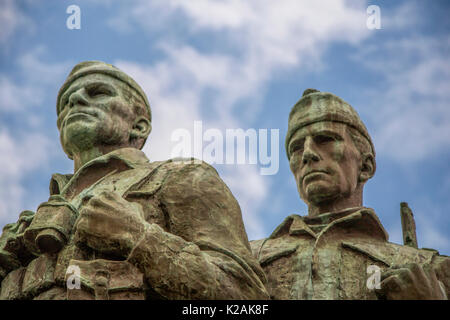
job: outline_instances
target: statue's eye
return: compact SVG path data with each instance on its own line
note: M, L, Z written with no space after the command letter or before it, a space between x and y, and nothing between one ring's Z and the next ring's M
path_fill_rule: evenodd
M329 135L316 135L314 138L315 143L318 144L324 144L335 141L335 138Z
M93 85L86 88L86 90L89 96L92 97L108 96L112 96L113 94L112 90L108 87L100 84L101 85Z
M304 147L304 140L300 140L292 143L289 148L290 154L301 152L303 151Z

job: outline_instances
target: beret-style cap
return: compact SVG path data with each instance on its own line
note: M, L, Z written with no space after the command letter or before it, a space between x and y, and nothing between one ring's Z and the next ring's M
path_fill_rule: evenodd
M142 89L132 78L116 67L110 64L100 61L86 61L78 64L74 67L68 76L66 80L60 89L57 98L57 111L58 113L61 96L65 92L72 82L81 77L91 74L99 73L103 74L108 75L121 81L125 83L131 87L142 99L145 103L149 119L151 122L151 111L149 102L146 95Z
M303 94L302 98L294 105L289 115L288 125L288 129L285 141L285 146L288 159L290 158L288 147L290 140L295 132L299 129L303 127L317 122L326 121L338 122L346 124L356 129L367 139L371 146L373 152L375 155L375 150L370 136L365 126L361 120L357 112L346 102L340 98L330 93L320 91L313 89L306 89Z

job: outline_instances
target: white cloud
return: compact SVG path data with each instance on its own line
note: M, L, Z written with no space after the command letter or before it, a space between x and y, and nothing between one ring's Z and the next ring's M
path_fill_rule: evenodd
M20 28L26 26L28 31L33 31L34 28L31 20L21 13L16 6L15 1L11 0L4 0L0 2L0 44L2 44L5 49L9 41Z
M121 30L123 25L130 26L130 21L140 23L142 27L150 33L155 31L154 17L158 21L165 19L162 25L185 24L187 32L209 35L221 44L216 49L222 46L234 53L211 53L207 49L201 52L187 45L181 33L177 36L170 33L160 41L167 54L172 55L172 60L181 64L196 76L199 81L203 79L209 81L208 85L220 85L219 89L228 91L222 97L229 97L231 92L230 104L239 98L256 94L280 68L295 67L301 65L307 68L320 67L321 63L320 58L323 51L330 45L337 42L342 42L356 45L371 34L366 27L366 11L363 3L353 6L348 5L346 1L325 0L312 2L284 1L185 1L174 0L153 2L139 1L134 5L123 8L118 16L112 18L116 23L116 29ZM202 64L196 64L200 55Z
M198 27L205 28L203 27L210 28L217 30L228 28L238 28L243 26L243 25L256 18L256 12L252 11L251 2L244 2L236 0L224 1L212 1L202 0L191 3L189 3L182 1L175 0L167 2L173 8L180 8L188 14L194 21Z
M56 93L50 91L58 81L62 81L64 75L69 68L69 63L48 63L43 61L43 58L46 54L46 49L43 47L37 47L18 57L16 61L18 74L15 78L8 74L4 74L0 73L0 112L22 112L31 107L40 106L47 97L52 94L52 101L56 97ZM26 113L26 117L31 116Z
M23 111L23 108L32 104L38 104L42 99L42 94L36 88L25 85L20 85L14 82L11 78L4 74L0 74L0 111L4 111L13 112Z
M31 132L19 135L13 135L7 130L4 129L0 131L0 220L2 223L13 222L17 219L19 213L23 210L24 196L25 189L23 185L23 179L35 170L42 168L49 158L52 144L49 139L41 133L37 132Z
M71 64L67 62L45 62L44 58L47 54L47 48L44 46L38 46L33 48L19 57L18 56L17 63L23 77L29 83L41 87L45 85L52 85L59 84L63 79L64 75L68 74ZM57 94L53 93L56 97Z
M374 142L379 152L400 162L416 162L427 158L434 154L439 154L448 150L450 146L450 110L447 105L450 98L450 61L446 53L448 45L449 38L432 39L424 36L420 37L414 37L385 42L381 48L369 48L360 58L367 66L383 76L382 84L377 87L376 92L371 92L370 107L367 111L375 125ZM377 57L376 52L382 52L386 55Z
M25 197L25 191L30 192L25 185L25 181L28 175L32 175L35 171L44 169L54 150L53 145L48 137L44 134L46 130L44 126L48 111L48 108L35 108L32 113L29 108L42 106L43 102L49 100L54 102L55 92L51 90L67 71L69 65L47 63L43 61L46 51L40 46L17 58L17 77L4 74L0 74L0 115L7 114L20 120L23 126L19 127L11 125L5 121L1 121L0 140L0 222L11 222L16 220L19 213L30 202L26 200L32 198L32 194Z
M396 7L392 9L387 9L382 5L380 5L381 19L381 25L382 29L391 31L400 30L408 28L417 28L423 21L420 13L421 13L415 1L409 1L401 3Z
M196 27L208 27L216 24L218 20L212 12L220 12L225 5L232 16L240 17L238 25L231 25L224 22L221 27L228 29L233 44L243 48L245 63L262 81L266 81L276 68L300 65L309 66L320 65L320 56L326 46L334 42L358 43L370 34L365 26L365 11L362 5L356 8L350 7L343 1L311 1L307 2L295 1L246 1L246 10L242 10L242 2L236 1L230 1L219 4L218 2L207 2L209 8L199 8L198 2L173 1L178 7L182 8L191 19Z
M171 6L181 9L189 17L197 28L218 29L229 29L246 33L245 37L256 36L253 41L265 40L266 44L260 43L260 47L276 43L281 44L285 50L286 43L290 43L289 47L293 50L300 45L302 45L302 41L292 41L293 39L300 40L304 38L314 39L314 41L319 41L324 38L333 38L341 40L359 40L366 31L365 21L366 17L365 8L363 3L354 7L349 6L345 1L337 1L323 0L311 2L305 2L289 0L283 0L275 2L266 0L241 2L237 0L223 1L202 1L188 2L180 0L169 1ZM350 31L349 34L343 34L344 30Z

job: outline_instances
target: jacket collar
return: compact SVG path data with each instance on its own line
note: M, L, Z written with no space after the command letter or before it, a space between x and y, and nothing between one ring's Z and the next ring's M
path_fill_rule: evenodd
M123 171L129 169L133 169L149 162L149 161L144 152L135 148L121 148L104 155L96 158L86 163L73 174L53 174L50 183L50 195L59 194L70 194L77 193L77 190L81 183L90 175L96 176L98 179L111 173Z
M287 217L274 231L269 238L272 239L280 237L287 234L293 236L303 234L307 234L314 238L317 238L334 226L345 223L351 225L352 230L360 230L368 234L373 237L384 241L388 241L388 235L374 211L373 209L361 207L362 208L350 208L339 212L322 214L315 217L304 217L294 214Z

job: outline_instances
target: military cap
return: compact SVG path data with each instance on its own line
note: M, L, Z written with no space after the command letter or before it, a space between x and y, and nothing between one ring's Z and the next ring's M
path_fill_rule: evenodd
M86 61L78 64L74 67L68 76L66 80L60 89L57 98L57 113L59 109L60 98L64 92L65 92L72 82L81 77L91 74L99 73L103 74L108 75L125 83L130 87L141 97L145 104L149 119L151 122L151 111L149 102L146 95L142 89L132 78L116 67L110 64L100 61Z
M288 147L290 140L295 132L299 129L306 126L317 122L326 121L339 122L351 126L361 133L363 137L365 137L371 145L372 151L375 155L375 150L370 136L365 126L361 120L357 112L346 102L337 96L327 92L323 92L313 89L306 89L303 94L301 99L293 106L289 115L288 125L288 129L285 141L285 146L288 159L290 159Z

